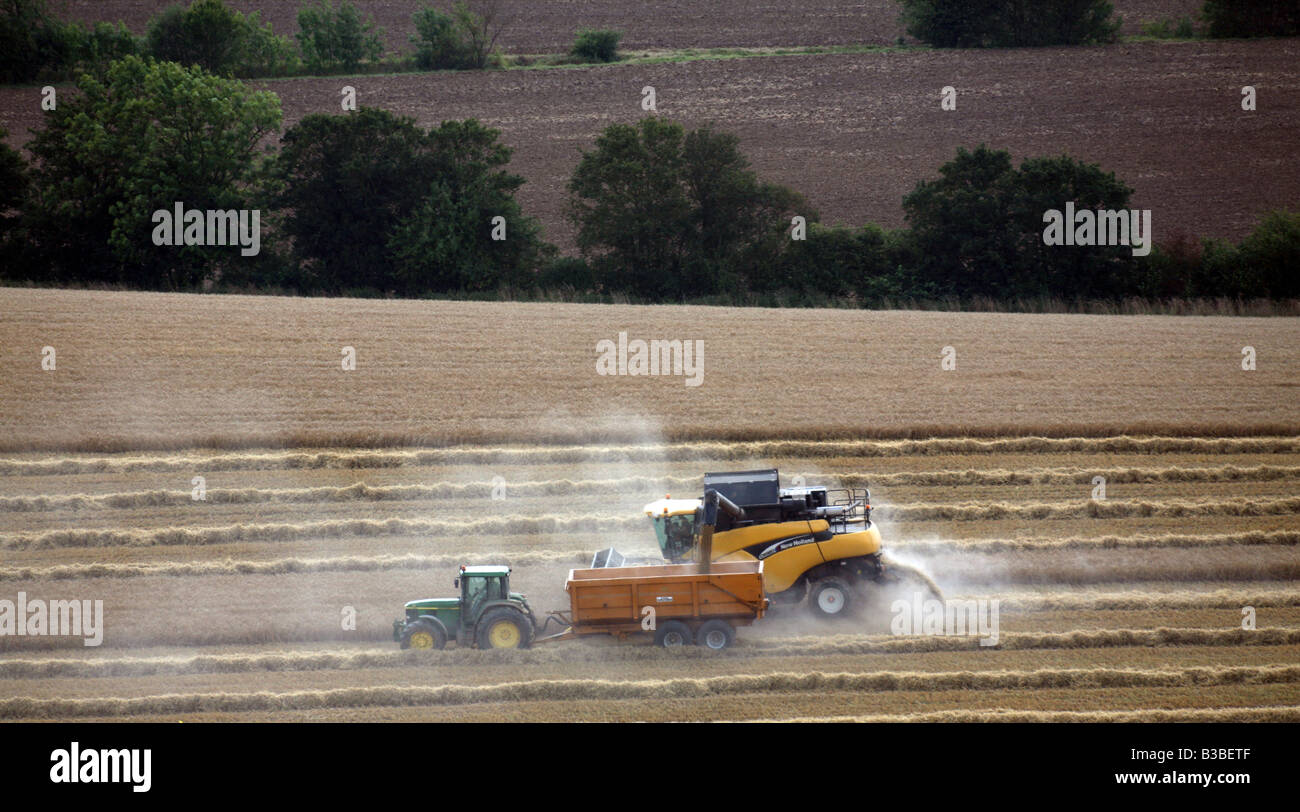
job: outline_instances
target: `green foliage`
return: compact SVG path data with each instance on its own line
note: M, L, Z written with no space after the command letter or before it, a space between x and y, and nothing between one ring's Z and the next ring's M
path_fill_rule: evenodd
M427 70L474 68L474 57L462 27L455 17L432 7L422 7L416 11L412 19L417 33L410 38L416 49L414 57L417 67Z
M1291 212L1283 210L1268 213L1254 231L1239 244L1241 258L1246 267L1259 276L1260 286L1250 295L1266 295L1276 298L1300 297L1300 230L1300 212Z
M80 67L93 71L104 71L111 62L128 56L138 54L141 47L140 43L121 22L113 23L99 22L90 28L84 28L78 25L68 25L65 32L71 41L75 64Z
M903 0L902 18L910 35L937 47L1008 47L1086 44L1112 42L1118 34L1120 22L1112 19L1113 5L1105 0Z
M139 52L139 44L122 23L111 24L100 22L88 27L78 23L61 22L50 14L46 0L0 0L0 82L24 82L42 78L61 78L71 75L76 69L102 70L110 61Z
M550 249L541 242L537 223L523 216L512 195L524 181L504 171L511 151L497 140L499 133L472 121L449 121L426 133L410 119L365 107L349 116L309 115L285 134L283 148L270 169L274 205L285 213L284 232L292 240L305 287L330 293L359 288L407 294L484 289L525 282ZM492 240L492 217L505 217L506 240Z
M617 60L617 51L622 33L616 30L605 30L583 29L578 31L573 45L570 51L570 55L583 61L607 63Z
M1131 190L1109 173L1067 157L1029 159L1013 170L1009 153L981 146L971 152L959 148L956 159L940 168L941 179L921 182L904 200L904 208L921 255L918 276L949 295L1003 298L1044 295L1090 298L1110 296L1123 289L1132 252L1125 246L1100 247L1050 246L1043 244L1044 212L1050 209L1062 210L1072 200L1077 209L1126 209Z
M1191 39L1197 36L1194 21L1189 17L1184 16L1175 23L1171 20L1149 21L1142 24L1141 29L1143 35L1161 39Z
M1294 0L1206 0L1202 10L1202 17L1206 22L1209 36L1219 38L1274 36L1300 36L1300 5Z
M246 16L225 6L221 0L194 0L188 7L170 6L151 20L145 36L145 51L155 59L200 66L213 73L224 75L273 75L283 73L292 68L296 60L288 41L273 34L269 24L262 26L257 12Z
M536 279L536 285L539 289L551 291L560 290L569 290L577 292L595 292L600 286L592 267L582 259L575 257L556 257L544 265Z
M669 299L734 290L762 277L785 241L784 231L793 212L817 219L798 194L782 187L760 182L739 150L737 137L705 127L686 133L680 124L649 116L635 125L612 124L597 137L595 150L583 155L571 179L569 216L577 228L578 247L611 286L640 296Z
M103 281L145 288L192 289L220 275L223 267L245 261L233 248L155 246L152 241L152 213L181 202L189 209L248 209L246 187L253 174L259 140L279 127L279 99L269 92L251 92L239 82L168 62L156 62L131 56L112 64L102 77L83 73L78 82L80 93L60 103L30 145L39 165L34 175L35 194L25 214L33 247L41 257L43 273L55 280Z
M299 9L298 20L300 30L297 36L303 59L309 69L316 72L341 69L349 71L355 70L362 61L377 61L383 53L382 42L370 16L363 19L359 10L347 0L343 0L337 8L331 0L316 0L315 4L309 4Z
M465 0L457 0L452 9L452 15L466 48L468 67L475 69L482 69L487 67L494 53L496 40L502 29L502 21L498 18L499 10L498 3L494 0L478 3L473 7Z
M0 126L0 278L16 278L22 275L25 263L21 257L24 247L19 231L21 224L21 212L26 199L29 183L29 171L27 163L19 152L9 147L4 140L8 135L8 131Z

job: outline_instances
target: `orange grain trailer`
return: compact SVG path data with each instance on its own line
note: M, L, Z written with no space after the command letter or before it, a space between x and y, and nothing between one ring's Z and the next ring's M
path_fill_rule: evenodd
M750 625L767 610L761 561L715 562L703 567L697 563L571 570L565 586L571 604L568 611L551 612L551 618L568 628L558 634L537 639L537 643L585 634L612 634L622 639L632 635L653 633L656 644L668 647L697 644L717 651L732 644L737 626Z

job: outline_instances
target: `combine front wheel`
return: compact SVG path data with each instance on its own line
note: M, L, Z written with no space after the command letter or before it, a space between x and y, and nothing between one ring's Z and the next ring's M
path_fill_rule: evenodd
M848 583L838 578L826 578L816 582L812 587L809 594L809 605L815 615L825 618L841 617L845 615L851 603L851 595Z

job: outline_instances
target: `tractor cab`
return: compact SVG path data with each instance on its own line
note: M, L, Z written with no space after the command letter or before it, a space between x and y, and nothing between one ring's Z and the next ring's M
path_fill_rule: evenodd
M452 584L460 591L460 605L468 609L467 617L476 617L479 610L486 601L504 601L510 598L509 583L510 567L492 564L491 566L462 566L459 575Z

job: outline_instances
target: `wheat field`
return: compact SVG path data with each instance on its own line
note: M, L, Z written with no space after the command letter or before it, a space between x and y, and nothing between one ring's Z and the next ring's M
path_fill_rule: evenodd
M103 600L104 644L86 648L77 637L0 636L0 720L324 720L1294 721L1300 717L1300 427L1300 325L1292 318L1066 316L333 300L0 289L0 597ZM889 555L930 575L950 598L1000 600L999 643L982 647L974 636L891 635L888 591L865 596L852 617L828 623L791 609L744 630L728 652L674 651L600 638L553 643L525 651L399 651L389 632L406 599L449 594L456 565L499 561L513 566L512 584L541 612L565 606L564 575L604 546L642 554L655 549L640 506L665 494L697 494L705 471L779 466L784 480L868 488ZM703 385L688 388L681 377L599 377L596 342L623 332L638 338L705 341ZM341 347L356 349L356 370L341 369ZM956 369L941 369L943 347L956 349ZM1256 369L1242 369L1243 346L1255 349ZM54 369L42 369L43 348L55 348ZM1243 608L1252 608L1256 629L1243 629Z

